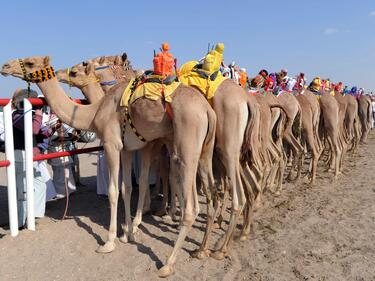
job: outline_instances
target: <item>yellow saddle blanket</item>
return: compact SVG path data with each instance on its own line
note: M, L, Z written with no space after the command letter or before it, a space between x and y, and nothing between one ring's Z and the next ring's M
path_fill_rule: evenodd
M216 78L212 81L210 78L213 73L205 73L208 78L203 78L200 74L193 70L194 68L199 62L195 61L191 61L184 64L180 69L179 76L179 80L185 85L197 87L205 96L208 100L214 97L215 92L222 82L228 78L222 76L219 70L216 76ZM204 69L199 71L204 72Z
M138 99L144 97L151 100L158 100L164 97L165 102L172 103L172 98L171 96L173 93L181 83L173 81L170 85L162 85L161 83L153 82L140 83L139 85L136 85L134 90L135 78L130 81L128 85L124 91L120 104L122 106L128 106ZM164 87L164 95L162 93Z

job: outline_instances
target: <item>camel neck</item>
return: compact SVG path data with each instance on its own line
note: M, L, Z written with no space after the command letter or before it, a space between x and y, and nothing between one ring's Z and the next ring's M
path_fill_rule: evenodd
M84 96L88 99L91 104L95 103L101 100L104 96L104 92L102 88L98 82L91 82L93 83L88 83L88 84L81 88L81 90Z
M66 94L58 82L57 78L53 78L45 82L37 83L37 87L38 86L45 97L48 103L51 108L62 122L74 128L82 130L93 130L93 121L95 117L96 112L98 108L98 103L93 104L89 105L80 105L72 101Z

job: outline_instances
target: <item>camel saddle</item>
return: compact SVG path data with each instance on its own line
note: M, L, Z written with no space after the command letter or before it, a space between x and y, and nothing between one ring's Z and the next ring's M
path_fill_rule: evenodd
M179 75L179 79L182 83L186 85L195 87L199 89L205 96L208 100L214 97L215 92L222 82L228 78L223 76L219 71L215 71L211 73L208 72L203 69L201 64L196 61L191 61L184 64L180 69Z
M181 84L173 76L169 76L164 79L161 76L147 73L147 75L143 75L133 79L130 81L123 94L120 105L126 107L127 107L135 101L140 98L144 97L148 99L153 100L164 99L165 102L170 103L172 102L172 95L177 88Z

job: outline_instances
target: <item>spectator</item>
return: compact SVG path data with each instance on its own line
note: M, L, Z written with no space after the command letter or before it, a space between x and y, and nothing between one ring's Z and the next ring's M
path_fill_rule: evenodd
M12 105L15 110L12 115L13 123L15 157L16 183L18 206L18 223L20 227L25 225L27 214L26 191L26 183L25 154L24 131L24 122L23 99L29 97L36 98L38 94L34 91L29 92L26 90L17 89L15 92L12 99ZM46 171L44 161L33 162L34 172L34 211L35 217L43 217L45 213L46 193L46 188L45 175ZM36 108L32 115L33 147L33 152L34 156L40 154L41 151L37 144L49 136L42 133L40 129L42 122L42 111L40 108Z

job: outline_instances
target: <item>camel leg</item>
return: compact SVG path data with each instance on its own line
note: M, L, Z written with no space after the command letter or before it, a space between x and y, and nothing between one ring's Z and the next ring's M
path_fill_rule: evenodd
M178 154L175 152L171 154L171 172L174 173L170 178L171 185L182 189L182 193L185 204L184 208L185 208L182 220L182 225L176 242L175 243L173 250L166 263L158 272L159 277L166 277L172 274L178 251L181 249L183 243L195 220L199 212L199 205L197 191L194 187L193 189L197 170L200 151L191 151L193 147L199 149L199 144L192 142L191 139L184 138L187 146L191 148L184 147L180 152L177 145Z
M149 189L149 174L151 162L151 154L154 147L152 144L148 144L145 148L142 149L141 154L141 165L139 183L139 194L137 208L136 215L133 221L133 233L136 233L140 224L142 220L142 216L144 204L145 197L147 192L147 189Z
M250 168L246 163L245 169L241 170L241 175L243 178L245 195L246 197L246 202L244 212L244 223L240 238L241 241L247 240L249 236L253 215L253 208L252 208L254 200L254 193L253 188L259 192L260 190L256 179L252 173L252 172Z
M220 208L219 208L216 209L216 213L215 215L216 221L214 224L214 228L219 229L220 229L223 221L225 211L226 211L229 195L228 184L227 179L223 179L222 184L222 185L224 189L223 195L223 199Z
M200 248L195 252L195 256L199 259L202 259L209 256L208 244L210 236L213 227L215 212L215 208L217 208L217 192L214 179L212 163L214 146L214 142L212 142L211 147L202 153L201 158L199 162L199 172L201 183L202 189L206 196L207 217L206 228L205 232Z
M245 197L240 175L239 166L239 161L234 160L239 158L232 157L226 156L227 160L222 162L228 164L226 171L228 171L229 182L231 190L232 204L230 220L228 228L226 232L220 241L223 241L222 245L210 256L218 260L222 260L225 256L227 254L229 242L231 241L234 230L237 224L238 218L241 213L245 203Z
M163 189L163 198L161 208L156 213L156 215L161 216L167 214L167 210L169 195L169 168L168 157L166 151L167 150L162 149L160 157L160 172L159 172L161 176Z
M131 204L132 184L131 173L132 165L133 153L128 151L122 150L121 157L122 169L123 181L121 187L121 191L125 209L125 223L123 227L123 234L120 238L120 242L125 243L129 241L134 241L133 230L131 216Z
M104 143L104 147L107 159L109 170L109 175L110 179L109 186L108 196L110 204L110 210L111 214L109 230L108 235L108 239L106 243L98 248L97 251L99 253L107 253L112 252L115 248L115 239L117 235L117 208L119 192L118 189L118 181L120 161L120 151L112 144L108 143Z

